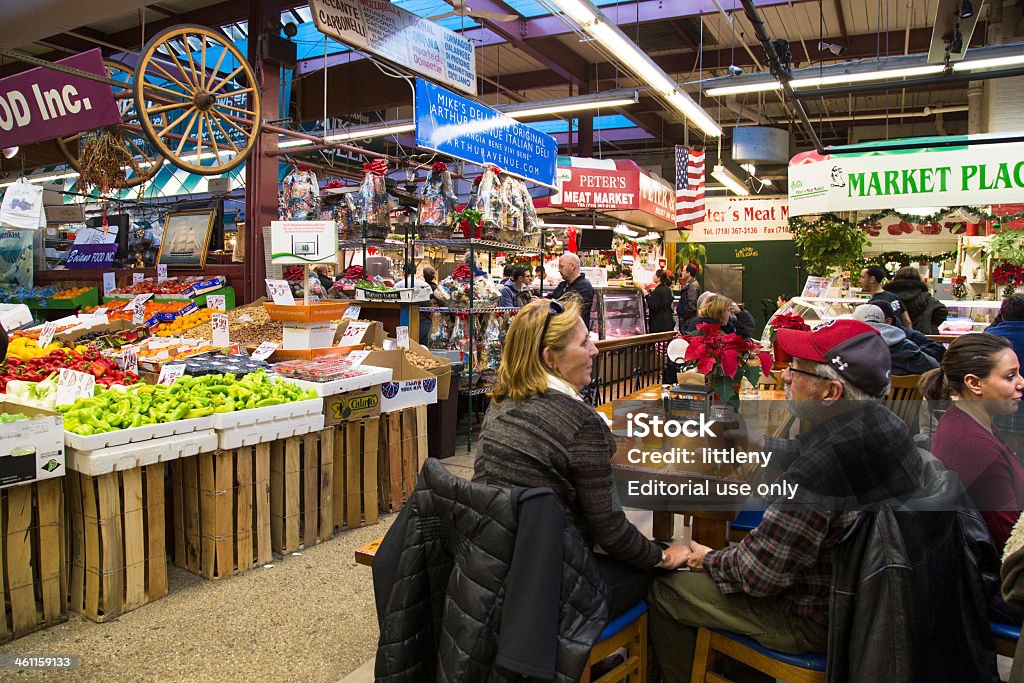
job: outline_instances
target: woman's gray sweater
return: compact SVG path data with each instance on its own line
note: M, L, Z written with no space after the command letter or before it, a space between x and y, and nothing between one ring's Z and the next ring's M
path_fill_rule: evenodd
M614 483L610 461L616 450L615 438L600 415L588 404L550 389L544 394L517 401L492 402L484 419L474 465L474 481L502 487L551 487L561 501L569 519L588 544L597 543L611 556L644 569L656 566L661 561L661 548L641 534L626 518L623 512L613 508Z

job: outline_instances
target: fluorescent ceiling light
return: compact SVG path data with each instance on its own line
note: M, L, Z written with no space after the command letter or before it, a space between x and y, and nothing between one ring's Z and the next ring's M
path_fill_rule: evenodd
M730 190L736 194L745 196L751 194L745 184L739 181L730 171L720 164L715 166L711 174L716 179Z
M772 80L764 81L712 88L707 89L704 93L710 96L719 97L757 92L762 92L780 90L782 86L779 82Z
M839 74L828 76L793 79L790 84L795 88L806 88L838 84L853 83L931 75L942 73L944 69L944 65L923 65L897 69L879 70L853 73Z
M598 9L588 0L545 0L566 14L589 35L597 40L620 66L642 80L655 91L657 95L707 135L720 138L722 130L709 115L691 98L679 88L677 83Z
M50 181L78 177L79 173L77 172L66 172L64 173L50 174L28 177L23 178L31 183L47 182ZM12 186L17 183L20 179L17 180L0 184L0 188Z
M1011 56L998 57L986 59L978 59L970 61L963 61L953 64L953 71L970 71L982 69L1003 67L1008 66L1014 66L1024 64L1024 55L1009 55Z

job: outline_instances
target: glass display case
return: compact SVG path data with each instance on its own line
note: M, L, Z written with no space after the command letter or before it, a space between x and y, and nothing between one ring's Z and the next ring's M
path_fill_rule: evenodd
M595 287L593 305L591 311L591 336L597 339L615 339L644 334L647 332L643 298L642 292L634 288Z
M817 325L844 316L851 316L856 306L867 302L867 298L806 298L797 296L792 298L773 313L764 329L761 340L763 344L771 344L771 336L772 320L777 316L783 314L795 314L801 316L805 322L813 328Z
M972 300L939 300L948 310L947 320L938 327L940 335L954 336L970 332L983 332L994 320L998 314L1002 303L1001 301Z

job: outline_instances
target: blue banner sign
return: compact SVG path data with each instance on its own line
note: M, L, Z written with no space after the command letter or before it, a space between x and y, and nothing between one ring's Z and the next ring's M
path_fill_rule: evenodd
M511 175L549 186L554 186L558 142L551 136L540 132L484 105L468 99L427 81L416 79L416 146L439 152L472 163L483 165L495 165Z

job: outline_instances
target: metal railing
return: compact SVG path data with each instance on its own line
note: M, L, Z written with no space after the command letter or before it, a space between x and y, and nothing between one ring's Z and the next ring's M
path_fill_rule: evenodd
M586 396L595 407L661 382L668 343L675 337L675 332L663 332L595 342L599 352L594 364L592 384L586 389Z

